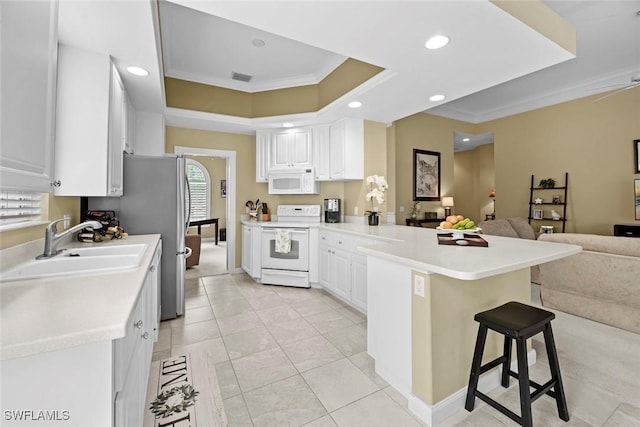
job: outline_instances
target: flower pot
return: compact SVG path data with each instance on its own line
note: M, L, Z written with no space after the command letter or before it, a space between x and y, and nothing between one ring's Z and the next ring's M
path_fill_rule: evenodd
M379 216L377 215L369 215L368 218L368 224L371 226L377 226L379 223Z

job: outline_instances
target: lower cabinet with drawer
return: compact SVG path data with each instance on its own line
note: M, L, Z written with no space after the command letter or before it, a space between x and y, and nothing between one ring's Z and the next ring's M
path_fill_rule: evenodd
M121 339L95 342L37 354L30 356L2 361L2 396L3 426L48 425L53 423L66 426L119 427L141 426L143 422L147 385L154 343L156 339L159 319L158 307L161 240L157 247L134 309L128 320L126 335Z
M318 281L321 286L331 293L365 313L367 309L367 278L366 257L357 252L357 247L376 243L375 240L320 229L319 238L319 272Z

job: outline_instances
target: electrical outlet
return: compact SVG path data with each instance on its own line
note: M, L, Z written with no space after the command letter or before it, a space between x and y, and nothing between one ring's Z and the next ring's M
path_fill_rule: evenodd
M424 277L416 275L414 277L414 294L418 296L423 297L425 296L425 284Z
M405 211L405 207L404 206L401 206L400 205L399 210L401 213Z

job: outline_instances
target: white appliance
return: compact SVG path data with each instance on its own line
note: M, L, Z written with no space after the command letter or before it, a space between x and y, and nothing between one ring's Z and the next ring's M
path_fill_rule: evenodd
M268 284L310 288L309 271L310 261L311 241L309 228L311 224L317 224L321 222L321 205L278 205L276 221L263 224L261 234L261 280L263 284Z
M170 155L159 157L131 155L124 153L123 176L124 191L122 197L88 197L88 209L99 210L114 210L124 230L130 234L161 234L163 249L161 257L161 320L171 319L184 314L185 305L184 292L185 260L191 250L185 247L185 235L189 220L188 197L188 185L185 172L185 159L181 156Z
M320 186L319 182L315 181L313 169L308 168L306 169L292 169L273 171L270 172L268 178L268 190L269 194L319 194L320 190Z

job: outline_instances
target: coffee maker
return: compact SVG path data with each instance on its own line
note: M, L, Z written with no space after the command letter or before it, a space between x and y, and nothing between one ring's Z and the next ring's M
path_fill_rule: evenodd
M341 213L340 199L334 198L329 199L324 199L324 203L325 215L324 219L325 223L340 223Z

